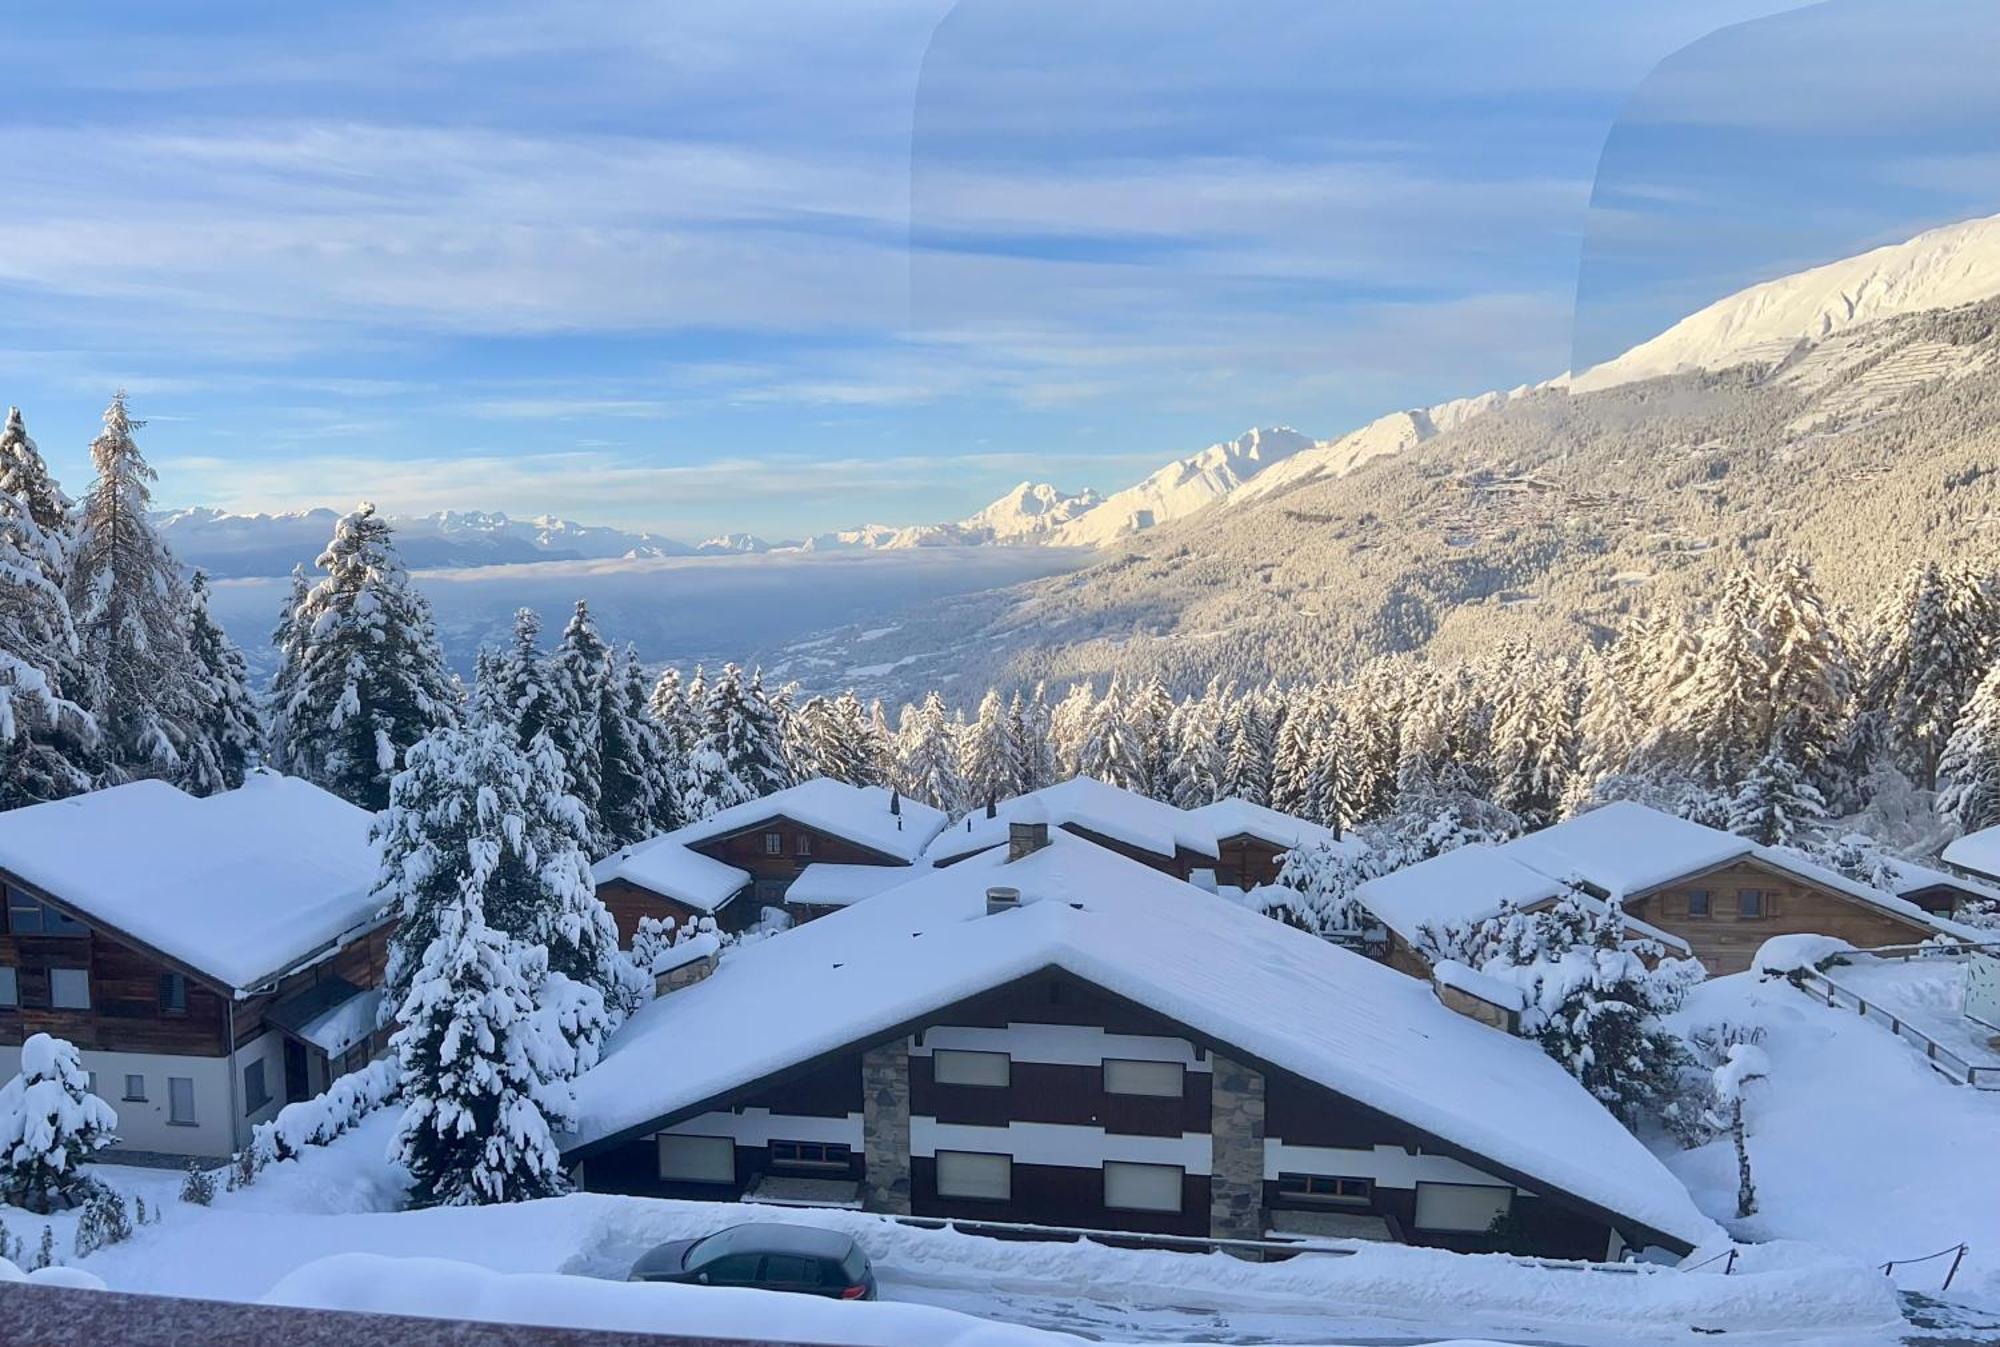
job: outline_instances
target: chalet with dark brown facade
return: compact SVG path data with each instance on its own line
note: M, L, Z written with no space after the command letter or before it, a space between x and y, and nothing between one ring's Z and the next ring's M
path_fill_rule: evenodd
M134 1151L216 1158L242 1148L253 1126L290 1101L313 1097L334 1077L365 1063L382 1045L375 1023L388 934L370 894L375 868L369 814L303 781L259 772L238 790L198 800L158 781L144 781L0 814L0 883L5 893L5 925L0 937L0 1077L14 1073L25 1037L43 1031L75 1043L99 1094L117 1110L122 1146Z
M809 925L740 949L710 976L647 1005L621 1030L605 1063L577 1080L580 1126L567 1151L591 1190L825 1206L1107 1230L1260 1238L1276 1230L1603 1258L1631 1244L1685 1251L1715 1231L1648 1151L1535 1046L1449 1010L1421 983L1045 824L1017 822L1011 845L926 874Z
M628 942L642 917L668 917L681 924L711 917L725 930L740 930L754 924L764 907L784 907L793 883L812 866L908 869L947 822L942 812L879 787L859 787L826 778L816 779L722 811L710 818L616 852L593 867L599 896L617 920L622 938Z

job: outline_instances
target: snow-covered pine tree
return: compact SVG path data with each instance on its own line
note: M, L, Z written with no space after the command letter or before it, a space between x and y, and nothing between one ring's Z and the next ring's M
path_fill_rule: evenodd
M1020 793L1007 727L1007 714L997 690L989 688L982 698L975 717L960 739L960 777L963 782L967 804L975 807L990 801L1004 800Z
M707 691L700 736L690 756L682 813L689 820L705 819L722 810L772 793L786 778L766 704L754 704L739 667L731 662Z
M1007 734L1018 794L1044 789L1058 780L1058 765L1045 684L1038 681L1026 697L1017 690L1009 704Z
M288 694L273 706L274 741L282 747L281 767L365 808L378 811L388 803L390 782L403 764L404 754L433 728L455 723L458 710L428 605L411 584L394 547L389 527L365 502L338 522L332 539L316 563L323 573L289 619L294 646L273 685Z
M200 709L179 785L198 796L238 787L263 751L263 726L257 700L250 687L247 667L243 655L209 613L207 575L197 569L190 580L188 639Z
M672 791L661 734L648 713L648 686L636 650L628 643L622 665L607 651L604 674L607 691L600 717L598 759L601 771L599 816L602 842L607 851L642 841L671 826L671 811L667 802Z
M1685 771L1706 786L1726 788L1743 779L1771 745L1773 723L1771 647L1764 625L1763 603L1751 573L1740 568L1726 576L1702 634L1691 675L1676 688L1670 714L1675 735L1685 749Z
M956 815L968 806L964 782L959 774L955 727L938 691L929 691L920 706L905 708L904 723L898 734L898 771L896 783L902 793Z
M1501 686L1492 727L1496 803L1515 814L1529 830L1552 824L1558 817L1574 771L1575 729L1570 713L1570 689L1563 670L1530 662L1524 651Z
M1809 567L1800 557L1785 556L1777 562L1765 587L1763 621L1770 661L1770 698L1773 709L1773 747L1813 779L1819 773L1851 712L1853 677L1844 640L1819 594Z
M798 780L785 750L787 739L785 727L795 689L791 684L774 696L766 693L761 667L754 668L744 694L744 707L748 722L747 745L751 751L742 768L743 775L755 785L760 796L790 787Z
M80 1164L115 1140L116 1114L104 1101L90 1092L88 1076L73 1044L42 1032L28 1036L20 1049L20 1072L0 1090L0 1201L40 1214L72 1206L90 1193L94 1184Z
M1151 798L1166 802L1173 801L1175 773L1173 726L1175 703L1160 677L1156 675L1129 691L1125 707L1126 719L1140 745L1141 783L1136 789Z
M498 653L495 668L496 695L491 699L512 730L517 746L523 748L558 715L550 682L548 664L540 643L542 624L539 614L524 606L516 611L510 644Z
M67 695L67 681L75 674L78 647L65 597L56 579L61 563L56 548L35 522L30 507L19 497L0 490L0 808L12 808L81 793L91 788L99 739L95 718Z
M1808 845L1826 823L1826 812L1823 799L1796 762L1774 747L1755 763L1728 801L1725 828L1767 846Z
M1369 853L1348 843L1322 841L1295 848L1285 854L1275 883L1295 896L1272 914L1306 931L1345 943L1359 943L1367 929L1377 923L1354 895L1360 885L1375 876Z
M265 705L269 710L266 720L266 745L268 759L275 764L288 764L291 757L285 738L287 726L281 709L289 705L305 662L304 653L307 634L298 624L311 588L304 565L295 565L290 575L290 586L271 636L271 643L276 653L277 666L266 692Z
M1126 693L1114 676L1102 698L1092 707L1075 752L1077 774L1092 777L1123 789L1143 793L1148 782L1143 741L1129 718Z
M1979 579L1963 568L1929 561L1916 565L1901 588L1879 608L1872 626L1863 710L1879 713L1888 752L1919 787L1935 788L1939 759L1963 706L1990 665L1995 647L1994 602Z
M555 1132L573 1125L569 1049L537 1013L533 989L547 979L546 951L510 939L484 921L479 895L484 886L476 853L472 873L460 874L456 892L430 915L431 934L395 1014L400 1026L391 1041L401 1069L405 1106L393 1143L393 1155L413 1176L412 1204L419 1207L482 1205L560 1195L567 1187Z
M1066 779L1079 774L1078 758L1079 750L1086 736L1096 699L1092 684L1086 679L1073 684L1067 693L1052 709L1050 719L1050 737L1056 760L1056 780Z
M1227 755L1220 787L1222 797L1240 799L1253 804L1268 804L1275 752L1275 718L1261 693L1251 692L1240 697L1230 712L1224 728L1227 745Z
M153 527L150 515L152 472L132 435L143 423L130 419L122 389L104 412L104 428L90 446L97 477L76 509L77 537L67 582L69 605L79 644L82 679L74 695L93 713L103 734L106 779L114 781L147 776L174 776L180 769L198 711L186 634L187 598L176 563Z
M594 855L607 851L602 813L603 766L601 758L604 708L607 696L607 661L610 651L596 631L584 600L579 599L554 651L549 656L542 681L548 700L544 728L560 761L567 792L581 807L585 825L585 849Z
M0 492L17 499L42 536L44 550L41 559L49 568L50 579L60 588L64 582L74 541L73 505L49 471L33 439L27 434L19 407L10 407L4 428L0 433Z
M1987 673L1965 705L1938 761L1937 813L1964 834L2000 824L2000 662Z

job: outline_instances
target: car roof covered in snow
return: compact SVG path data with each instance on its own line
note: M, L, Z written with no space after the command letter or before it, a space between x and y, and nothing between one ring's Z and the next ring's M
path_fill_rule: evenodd
M665 836L622 849L592 865L593 880L600 885L613 880L623 880L703 912L714 912L752 882L751 873L694 851Z
M255 772L238 789L199 799L163 782L147 780L0 813L0 867L92 923L135 940L185 967L235 990L253 989L348 934L377 924L380 905L372 896L378 858L370 834L374 815L308 782L270 772Z
M1210 830L1217 841L1248 835L1284 850L1336 840L1331 830L1319 824L1235 797L1230 797L1185 811L1187 815ZM1339 840L1345 849L1357 854L1367 848L1360 838L1350 835Z
M948 821L943 811L877 786L857 786L829 778L819 777L725 809L712 816L664 835L664 840L690 845L725 837L780 817L845 839L904 863L913 862Z
M1762 845L1740 835L1708 827L1632 801L1610 803L1500 845L1496 850L1553 878L1576 876L1609 895L1623 899L1643 894L1679 879L1743 859L1752 859L1888 914L1959 938L1980 938L1967 926L1928 912L1897 895L1853 879L1792 848Z
M1217 857L1216 834L1213 826L1176 807L1086 776L1078 776L998 803L990 817L982 806L941 832L925 853L935 861L962 857L1006 843L1012 822L1041 822L1053 828L1071 825L1152 854L1171 858L1181 849L1210 857Z
M580 1129L565 1140L572 1150L607 1145L712 1107L761 1080L827 1055L903 1033L954 1003L1053 967L1152 1010L1206 1042L1319 1084L1407 1123L1544 1191L1561 1191L1691 1246L1717 1233L1680 1186L1637 1140L1538 1047L1444 1009L1426 984L1083 840L1056 833L1046 846L1015 862L997 851L936 871L810 924L730 952L712 977L646 1005L612 1038L599 1065L575 1081ZM988 915L986 889L998 884L1020 891L1020 907Z
M854 1246L854 1238L844 1233L819 1227L771 1222L751 1222L729 1227L707 1237L701 1242L703 1255L746 1251L838 1259L843 1258Z

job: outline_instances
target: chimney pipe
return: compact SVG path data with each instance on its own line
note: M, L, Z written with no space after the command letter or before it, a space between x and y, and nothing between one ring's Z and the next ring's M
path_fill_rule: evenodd
M986 891L986 912L989 916L1018 908L1021 904L1020 891L1016 888L1001 886L993 886Z

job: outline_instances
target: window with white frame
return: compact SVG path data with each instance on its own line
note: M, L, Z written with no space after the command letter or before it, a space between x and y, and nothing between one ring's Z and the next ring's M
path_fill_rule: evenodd
M1002 1154L941 1150L935 1154L935 1184L938 1197L992 1201L1008 1201L1011 1197L1011 1156Z
M734 1183L736 1178L734 1141L727 1137L662 1134L657 1138L659 1177L671 1181L722 1184Z
M932 1079L939 1084L991 1087L1007 1087L1011 1081L1011 1060L1008 1054L1002 1052L950 1049L939 1049L932 1052Z
M1182 1208L1184 1169L1180 1166L1114 1161L1106 1161L1103 1167L1104 1203L1106 1209L1159 1212L1179 1212Z
M91 1005L90 982L88 968L51 968L48 972L51 1003L52 1008L67 1009L89 1009Z
M1496 1219L1507 1214L1511 1209L1513 1189L1507 1186L1491 1185L1419 1182L1416 1187L1414 1222L1416 1228L1427 1231L1484 1233Z
M783 837L781 833L774 831L763 834L764 848L765 855L778 856L783 854Z
M196 1125L194 1082L192 1078L178 1077L169 1077L169 1124L191 1126Z
M1103 1063L1103 1087L1106 1093L1114 1094L1180 1098L1184 1092L1184 1065L1178 1062L1134 1060L1130 1059L1106 1059Z

